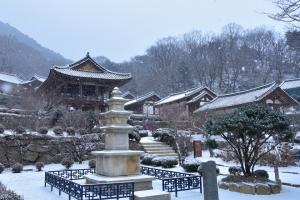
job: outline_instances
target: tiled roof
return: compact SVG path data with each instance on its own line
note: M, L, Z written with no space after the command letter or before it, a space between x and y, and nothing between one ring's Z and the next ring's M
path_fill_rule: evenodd
M177 93L170 94L170 95L166 97L155 103L156 107L158 105L160 105L176 101L182 99L183 99L190 96L195 93L200 91L204 89L206 87L200 86L199 87L193 88L192 89Z
M133 104L137 102L140 102L152 96L158 96L156 97L160 98L159 95L158 95L153 91L151 92L146 94L139 97L137 97L134 99L126 103L125 102L125 106L127 106Z
M132 93L128 91L124 93L123 92L122 97L128 96L126 95L132 95L130 96L134 97L136 96L132 94Z
M63 74L71 76L89 78L113 80L118 79L118 80L125 79L130 79L132 78L130 73L118 73L110 71L101 66L92 59L89 55L89 53L87 53L86 57L74 63L64 66L58 66L54 65L51 69ZM93 63L99 70L99 72L87 71L83 70L73 69L80 65L88 61L89 61Z
M23 81L14 74L10 74L6 73L1 72L3 73L0 73L0 80L7 82L17 84L19 84Z
M40 80L38 81L44 82L47 78L48 77L44 77L36 74L30 79L34 80L32 79Z
M187 102L187 104L192 103L200 99L206 95L210 95L205 91L203 91L198 95L194 97L194 98Z
M260 100L268 94L277 88L279 86L274 82L272 82L272 83L248 90L240 92L225 95L221 95L217 97L212 101L208 103L205 104L193 112L199 112L201 111L214 109L223 108L249 103L256 102Z
M284 90L289 89L296 88L300 88L300 79L291 79L283 81L280 85L280 88Z

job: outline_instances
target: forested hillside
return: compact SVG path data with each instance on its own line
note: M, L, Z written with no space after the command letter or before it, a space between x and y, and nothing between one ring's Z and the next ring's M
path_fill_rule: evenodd
M29 78L34 74L38 74L44 76L48 76L49 70L53 64L60 65L70 63L71 61L66 59L61 55L50 50L44 47L39 44L33 39L22 33L15 28L7 24L0 22L0 70L8 73L12 73L17 74L21 78L25 80Z

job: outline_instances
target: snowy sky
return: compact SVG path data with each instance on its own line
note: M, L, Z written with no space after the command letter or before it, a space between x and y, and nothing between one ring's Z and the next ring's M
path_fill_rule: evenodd
M270 19L265 15L260 13L265 12L273 13L277 10L275 6L267 0L41 0L0 0L0 21L7 23L34 39L43 46L61 54L65 57L76 61L84 57L88 51L92 57L97 56L107 56L111 61L118 62L122 62L135 56L144 54L146 49L152 45L159 39L164 37L173 36L177 37L194 29L200 30L204 33L219 33L223 26L233 22L247 28L254 28L263 25L270 27L274 27L275 31L283 32L285 24Z

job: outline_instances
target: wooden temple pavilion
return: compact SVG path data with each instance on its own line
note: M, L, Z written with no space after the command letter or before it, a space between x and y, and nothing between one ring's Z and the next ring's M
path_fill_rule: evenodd
M62 104L67 106L70 108L78 110L93 110L103 112L107 109L104 100L109 98L113 88L120 87L129 82L132 78L131 73L118 73L110 71L101 66L92 59L87 52L86 57L74 63L64 66L58 66L54 65L51 69L48 77L36 91L37 92L47 96L49 102L53 104Z
M194 111L194 114L198 114L200 115L206 112L210 112L210 114L216 115L220 115L231 112L246 104L255 103L261 103L266 104L277 110L281 111L283 114L289 108L294 106L298 106L298 102L294 99L274 82L258 87L243 91L230 94L222 95L218 96L212 101L202 105L201 107Z

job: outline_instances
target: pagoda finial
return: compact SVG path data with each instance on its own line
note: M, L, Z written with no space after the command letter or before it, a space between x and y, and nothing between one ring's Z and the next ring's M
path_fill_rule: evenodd
M112 97L122 97L122 93L119 89L118 87L115 87L112 92L111 95L112 93Z
M89 56L89 52L87 52L86 56L88 57Z

